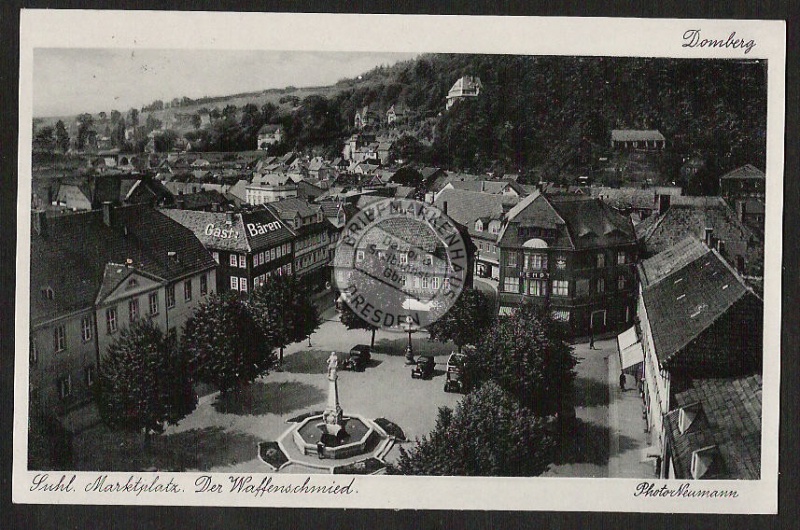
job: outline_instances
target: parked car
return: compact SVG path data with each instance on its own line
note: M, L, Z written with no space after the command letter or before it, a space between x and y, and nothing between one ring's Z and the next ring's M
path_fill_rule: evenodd
M435 364L435 360L433 356L423 355L418 358L414 367L411 373L412 378L431 379L433 376Z
M347 358L344 363L344 368L349 370L358 371L364 371L371 357L371 349L369 345L355 345L350 351Z
M466 355L462 353L454 352L449 357L446 366L446 380L444 386L444 392L467 392L467 386L463 368Z

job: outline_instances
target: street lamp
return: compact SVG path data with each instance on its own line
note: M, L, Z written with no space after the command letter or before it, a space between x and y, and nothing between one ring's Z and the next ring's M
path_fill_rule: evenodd
M403 328L408 334L408 340L405 357L407 364L414 364L414 359L412 343L413 323L413 319L409 314L403 323Z

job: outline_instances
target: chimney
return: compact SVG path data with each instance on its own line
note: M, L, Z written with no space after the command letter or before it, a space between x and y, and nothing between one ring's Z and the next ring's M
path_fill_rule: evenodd
M226 220L227 224L233 224L234 222L234 216L235 216L234 212L230 211L226 212Z
M659 215L665 212L670 206L671 200L671 196L668 194L660 194L657 196L658 200L658 213Z
M113 222L113 209L111 201L104 201L102 204L103 218L103 222L106 226L111 227Z
M32 227L36 234L46 238L47 235L47 223L46 214L45 210L32 210Z
M705 228L705 244L710 248L714 247L713 246L713 228L707 228L709 227Z
M442 210L445 215L449 214L448 213L448 205L447 201L443 201L442 206Z

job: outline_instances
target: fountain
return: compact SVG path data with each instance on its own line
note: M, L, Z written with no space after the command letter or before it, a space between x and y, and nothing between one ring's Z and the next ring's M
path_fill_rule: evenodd
M328 397L325 410L321 413L312 414L292 425L276 442L288 460L288 464L294 463L331 470L370 460L381 461L395 443L396 439L375 422L360 415L351 413L346 415L340 404L338 388L338 357L333 351L326 362L327 369ZM321 460L333 460L329 464Z

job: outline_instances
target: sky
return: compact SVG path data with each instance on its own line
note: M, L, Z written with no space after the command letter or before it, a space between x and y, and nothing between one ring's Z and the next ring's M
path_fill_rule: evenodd
M309 52L214 50L62 49L35 49L34 54L33 95L33 117L70 116L85 112L94 113L116 109L123 112L132 107L139 108L158 99L169 101L176 97L222 96L274 88L330 85L343 78L354 77L380 65L388 65L415 57L412 53Z

